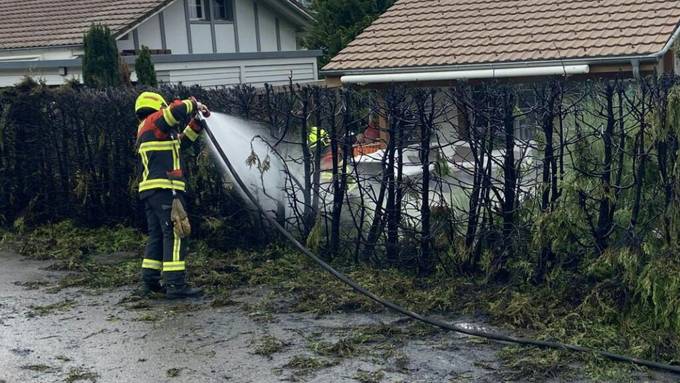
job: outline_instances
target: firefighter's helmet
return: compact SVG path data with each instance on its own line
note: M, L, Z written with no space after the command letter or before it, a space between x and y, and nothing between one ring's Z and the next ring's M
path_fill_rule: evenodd
M135 105L135 113L139 115L142 114L149 114L153 112L157 111L164 107L167 107L167 103L162 96L156 93L147 91L140 94L137 99Z

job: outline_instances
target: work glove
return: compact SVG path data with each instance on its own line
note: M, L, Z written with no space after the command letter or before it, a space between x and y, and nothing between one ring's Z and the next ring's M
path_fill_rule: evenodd
M195 111L199 112L206 118L210 116L210 112L207 106L204 104L200 102L194 97L193 96L189 98L197 105L197 110Z
M206 118L210 117L210 111L206 105L201 103L198 103L198 108L201 114Z
M180 198L174 197L172 204L171 215L171 219L173 223L173 228L174 232L178 237L183 238L188 237L191 233L191 227L188 216Z

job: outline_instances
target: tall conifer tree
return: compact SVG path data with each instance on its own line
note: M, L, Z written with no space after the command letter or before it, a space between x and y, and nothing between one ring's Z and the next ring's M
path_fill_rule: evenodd
M324 65L378 17L393 4L395 0L313 0L311 8L315 15L316 22L307 30L303 44L310 49L320 49L324 52L321 58L320 67Z
M137 75L138 83L141 84L150 86L155 87L158 85L155 68L153 63L151 59L151 54L149 48L146 46L142 46L141 52L139 54L135 62L135 71Z
M121 83L118 48L109 28L100 24L92 25L84 37L84 55L82 65L83 75L83 79L86 85L93 87L100 88L111 86L119 86Z

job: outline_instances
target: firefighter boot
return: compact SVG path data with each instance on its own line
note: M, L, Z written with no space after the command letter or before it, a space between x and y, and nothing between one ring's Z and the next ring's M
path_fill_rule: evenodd
M167 299L178 299L198 297L203 293L203 289L189 287L186 282L184 272L166 272L166 290L165 295Z
M165 295L167 299L178 299L198 297L202 295L203 290L199 288L192 288L185 284L181 285L174 285L172 284L167 286Z
M142 274L142 286L140 290L140 295L146 297L152 296L156 294L164 294L166 289L160 284L160 272L156 270L148 269L143 269Z

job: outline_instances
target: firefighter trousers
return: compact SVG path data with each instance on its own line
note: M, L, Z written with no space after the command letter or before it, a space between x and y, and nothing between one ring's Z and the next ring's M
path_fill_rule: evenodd
M149 236L142 265L142 279L148 285L154 285L160 282L162 272L165 285L181 286L185 284L185 274L186 238L182 239L174 233L171 217L172 202L174 197L171 190L163 189L157 189L143 198L148 227ZM177 191L177 195L185 205L183 193Z

